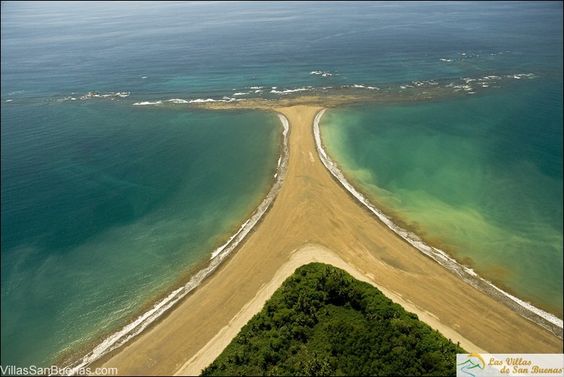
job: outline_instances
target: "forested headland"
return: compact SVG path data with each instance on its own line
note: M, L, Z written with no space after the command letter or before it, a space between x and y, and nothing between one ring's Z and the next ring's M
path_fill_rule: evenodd
M417 315L406 311L386 297L376 288L367 283L358 281L344 271L325 264L313 263L301 267L277 290L261 311L253 317L213 363L202 371L203 375L426 375L455 375L455 365L456 353L464 353L464 350L418 319Z

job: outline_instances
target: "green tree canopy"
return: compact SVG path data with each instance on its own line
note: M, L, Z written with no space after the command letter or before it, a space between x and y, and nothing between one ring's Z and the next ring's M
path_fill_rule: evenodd
M465 351L419 320L415 314L407 312L399 305L392 302L373 286L356 280L344 271L325 264L313 263L301 267L277 290L261 311L251 319L217 359L203 371L202 375L309 375L313 376L334 375L404 375L408 376L425 375L455 375L455 355Z

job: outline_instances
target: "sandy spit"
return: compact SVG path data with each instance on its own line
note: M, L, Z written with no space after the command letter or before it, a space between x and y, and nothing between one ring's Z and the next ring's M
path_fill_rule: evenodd
M117 367L122 375L168 375L195 371L218 354L238 330L274 291L278 281L295 266L308 258L335 265L376 286L388 297L419 315L421 319L470 351L497 353L562 353L562 343L560 339L459 278L414 248L377 219L336 181L322 164L316 150L312 126L315 115L321 110L321 106L300 105L273 109L288 118L290 124L289 159L285 180L271 208L262 221L224 264L197 289L183 299L165 318L111 355L91 366Z

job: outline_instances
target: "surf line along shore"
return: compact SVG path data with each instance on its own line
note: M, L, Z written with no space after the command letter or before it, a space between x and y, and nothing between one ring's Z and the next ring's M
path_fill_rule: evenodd
M183 299L165 318L110 355L96 362L93 366L117 367L122 375L170 375L190 367L186 363L196 355L240 313L291 259L294 251L302 249L306 245L315 245L328 252L319 254L317 261L331 264L335 260L322 255L333 255L370 282L378 287L392 299L400 300L429 324L454 341L475 349L466 349L471 352L486 350L491 353L562 353L561 339L480 290L475 288L416 249L380 221L346 191L334 178L320 160L317 150L312 125L322 106L299 105L286 107L269 107L285 116L290 123L288 164L284 182L271 208L254 230L240 245L238 250L194 291ZM262 105L253 107L269 109Z

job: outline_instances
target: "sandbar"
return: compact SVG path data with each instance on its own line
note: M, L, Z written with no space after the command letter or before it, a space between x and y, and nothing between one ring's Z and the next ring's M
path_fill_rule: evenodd
M335 265L376 286L388 297L418 315L422 320L471 352L510 353L562 353L562 341L552 333L528 320L483 292L469 285L449 271L421 253L382 223L344 189L322 164L316 150L312 126L314 117L323 108L316 104L273 108L287 117L290 123L289 158L285 180L269 211L233 254L215 272L157 323L130 342L98 362L96 366L115 367L124 375L152 375L193 374L219 353L282 282L301 262L316 261Z

